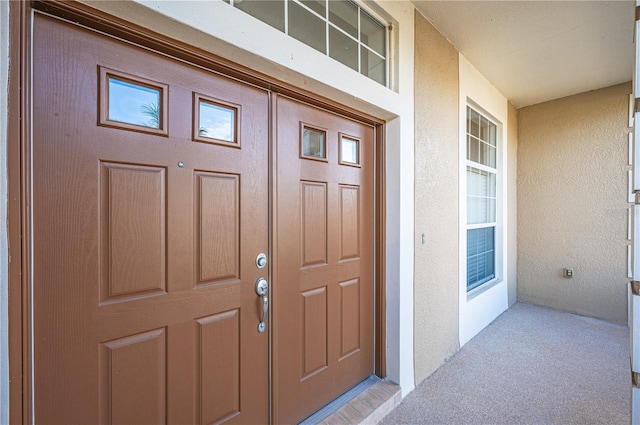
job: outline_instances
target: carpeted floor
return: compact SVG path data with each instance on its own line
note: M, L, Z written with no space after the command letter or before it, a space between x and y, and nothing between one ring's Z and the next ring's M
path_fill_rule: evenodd
M530 305L517 303L472 340L405 398L402 403L383 420L382 424L479 424L585 424L628 425L630 421L630 400L629 331L628 327Z

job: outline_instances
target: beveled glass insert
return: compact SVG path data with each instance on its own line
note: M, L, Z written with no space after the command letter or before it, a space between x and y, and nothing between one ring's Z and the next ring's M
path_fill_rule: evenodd
M326 158L325 140L325 132L304 126L303 130L302 145L302 157L308 157L324 159Z
M226 107L200 100L199 103L199 124L198 137L214 139L234 143L236 142L236 109Z
M341 163L352 164L359 164L359 140L349 138L342 135L341 140Z
M162 129L161 89L145 86L110 76L108 76L108 120L129 124L157 129Z

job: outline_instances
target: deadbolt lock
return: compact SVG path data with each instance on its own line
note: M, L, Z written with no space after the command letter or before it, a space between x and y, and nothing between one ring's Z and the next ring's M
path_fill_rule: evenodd
M258 269L262 269L266 267L267 262L267 258L266 254L262 253L259 253L256 259L256 266Z

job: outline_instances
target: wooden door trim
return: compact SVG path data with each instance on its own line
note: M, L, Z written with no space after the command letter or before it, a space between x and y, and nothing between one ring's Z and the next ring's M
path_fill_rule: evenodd
M87 27L92 28L182 60L189 62L257 86L277 92L371 125L379 125L384 124L383 120L337 103L329 98L322 97L310 91L304 90L280 81L272 77L185 43L170 38L165 35L158 33L77 2L60 0L33 0L32 4L34 8Z
M47 1L35 0L30 3L25 0L10 4L10 33L13 40L10 50L10 63L19 65L10 67L8 137L8 233L10 261L9 268L9 293L10 423L31 423L31 356L30 329L31 325L30 290L31 241L30 220L30 122L31 118L30 85L31 10L38 10L123 39L248 83L375 127L376 149L375 174L376 246L374 274L376 278L375 329L375 374L381 377L386 377L386 347L385 218L386 205L385 192L385 124L384 120L355 110L308 91L303 90L189 45L78 3L59 0ZM276 183L272 175L272 185Z
M375 199L375 241L376 245L374 278L376 282L375 289L375 303L374 307L375 315L375 336L374 351L375 359L374 366L376 375L380 377L386 377L386 261L386 183L385 166L386 158L385 154L386 150L385 125L375 125L375 142L376 148L374 169Z
M9 292L8 302L9 364L9 423L29 423L31 401L30 394L30 341L27 336L30 325L30 309L27 301L29 297L29 246L30 235L28 231L28 196L27 175L29 130L30 124L29 79L30 9L26 1L9 3L9 29L10 33L9 70L7 135L8 201L7 207L9 262L8 286Z

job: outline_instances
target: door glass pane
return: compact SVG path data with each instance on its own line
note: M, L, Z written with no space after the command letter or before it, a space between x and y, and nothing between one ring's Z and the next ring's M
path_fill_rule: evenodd
M133 83L113 77L109 77L108 82L108 120L152 128L161 129L161 93L159 89L145 86Z
M284 10L285 4L284 0L251 0L239 1L235 0L234 5L235 7L251 15L277 29L283 32L285 31L284 19L285 15Z
M342 137L341 140L341 162L352 164L359 164L358 141L350 138Z
M380 84L385 85L386 83L386 61L382 58L366 48L361 46L361 73L367 76Z
M329 34L329 56L335 59L353 69L358 71L358 43L333 27L330 27Z
M198 135L201 137L209 138L231 142L235 142L236 113L235 109L223 107L209 102L199 101L199 130Z
M314 15L299 5L293 2L289 2L288 15L288 24L289 35L317 50L326 54L326 26L325 21Z
M305 157L326 158L325 147L325 132L317 130L310 128L304 127L303 131L302 150L302 156Z
M382 56L385 56L386 50L386 27L361 9L360 14L360 41Z
M329 2L329 21L339 27L352 36L357 39L358 35L358 7L350 1L342 0L333 0Z
M326 18L326 0L301 0L300 2L321 16ZM333 1L329 2L332 3Z

